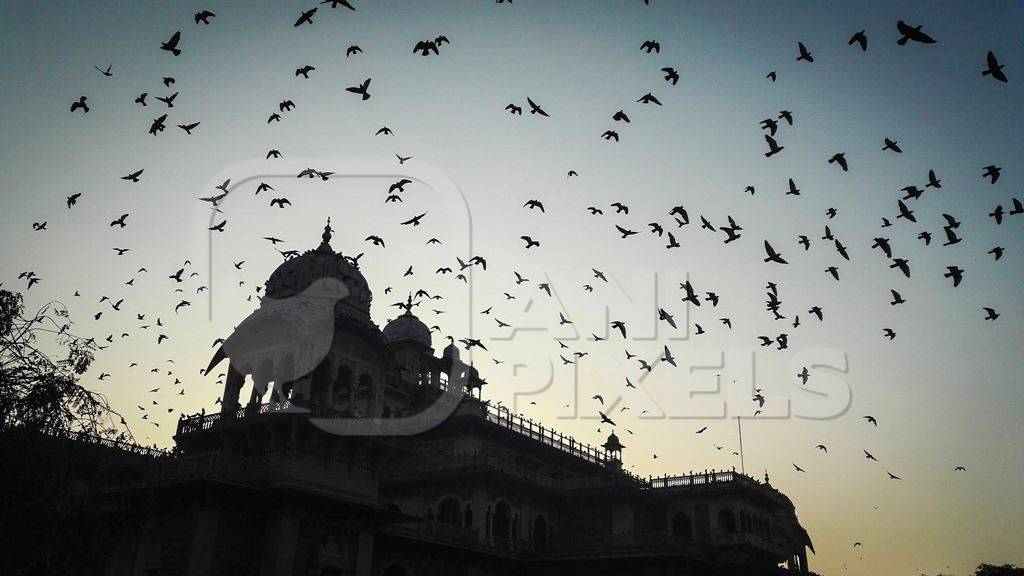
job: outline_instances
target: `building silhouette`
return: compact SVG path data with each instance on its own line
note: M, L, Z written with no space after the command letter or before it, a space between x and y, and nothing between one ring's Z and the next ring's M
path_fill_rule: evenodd
M106 575L356 575L361 576L630 574L773 574L808 571L805 549L811 545L789 498L769 484L730 470L671 477L639 478L622 469L623 445L613 431L601 448L588 445L481 399L485 382L451 342L435 357L431 332L414 314L414 298L407 298L403 312L380 330L370 319L371 291L356 262L332 250L329 224L319 247L284 262L268 279L263 304L226 339L210 366L228 367L219 411L180 418L170 453L133 455L121 465L108 465L103 472L103 497L118 519L102 551Z

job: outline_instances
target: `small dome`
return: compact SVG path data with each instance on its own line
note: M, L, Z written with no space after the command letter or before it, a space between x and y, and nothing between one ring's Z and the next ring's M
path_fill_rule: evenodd
M460 361L460 354L459 349L455 346L454 342L450 342L443 350L442 355L442 360L453 361Z
M393 320L387 323L382 332L385 340L390 344L406 341L412 341L428 348L432 345L430 329L414 315L407 311Z
M624 448L616 434L613 431L608 437L606 442L603 446L606 450L611 451L618 451Z
M339 253L335 253L329 243L331 236L331 229L328 222L323 235L323 241L317 249L307 251L299 256L288 259L277 268L266 282L266 295L271 298L282 299L300 294L317 280L331 278L339 280L348 291L348 295L341 300L350 310L354 311L360 316L368 319L372 295L366 280L353 261Z

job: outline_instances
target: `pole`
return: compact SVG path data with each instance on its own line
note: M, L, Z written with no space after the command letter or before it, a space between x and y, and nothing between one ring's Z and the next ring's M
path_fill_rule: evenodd
M737 421L739 436L739 444L741 460L741 473L745 474L744 454L743 450L742 435L741 420L739 416L736 417Z

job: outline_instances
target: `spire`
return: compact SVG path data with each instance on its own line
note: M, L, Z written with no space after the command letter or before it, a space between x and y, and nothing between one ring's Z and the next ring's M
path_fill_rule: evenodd
M322 235L322 242L318 250L321 251L327 251L332 253L334 252L330 245L330 241L332 238L332 234L333 230L330 225L330 217L328 217L326 226Z

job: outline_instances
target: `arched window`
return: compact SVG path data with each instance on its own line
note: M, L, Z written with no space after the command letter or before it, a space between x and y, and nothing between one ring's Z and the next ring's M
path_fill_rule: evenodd
M463 511L463 520L462 525L467 528L471 528L473 523L473 518L471 505L467 502Z
M684 512L675 512L672 518L671 527L673 535L681 537L688 540L692 538L692 526L689 516Z
M724 534L732 534L736 533L736 520L735 515L731 509L725 508L720 511L719 516L719 526Z
M532 542L535 548L544 548L548 542L548 524L546 518L543 516L538 516L534 519L532 531Z
M504 501L500 501L495 507L495 511L492 520L492 532L495 539L507 540L510 535L511 513L511 509L508 503Z
M382 576L409 576L408 571L403 567L397 564L393 564L384 571Z
M438 521L447 524L458 526L460 525L460 509L459 504L453 497L445 497L438 506Z

